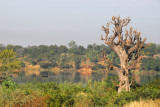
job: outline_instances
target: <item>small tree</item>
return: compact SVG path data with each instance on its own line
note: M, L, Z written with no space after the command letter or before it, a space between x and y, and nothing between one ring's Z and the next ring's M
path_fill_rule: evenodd
M127 28L125 31L125 34L123 34L123 28L129 24L130 20L130 18L129 17L124 19L123 20L118 17L113 16L111 22L107 23L106 27L102 26L102 30L104 31L106 35L104 39L102 35L100 40L104 40L107 45L112 48L112 49L118 56L120 60L120 68L117 67L113 65L111 60L102 52L103 59L105 59L108 63L108 67L107 65L108 70L112 70L117 71L119 78L119 85L115 85L118 86L118 92L120 92L124 89L126 91L130 91L130 86L132 83L133 82L129 82L129 75L130 71L134 69L138 69L140 66L140 62L143 57L144 56L140 55L140 49L144 48L148 45L146 45L143 43L147 40L146 39L145 37L142 41L141 34L142 33L138 32L131 27L128 32ZM113 33L109 38L109 27L111 23L113 26Z
M13 52L13 50L6 49L0 52L0 84L2 82L10 76L11 76L12 72L15 70L20 68L20 61L18 61L18 60L15 56L15 54L17 53Z

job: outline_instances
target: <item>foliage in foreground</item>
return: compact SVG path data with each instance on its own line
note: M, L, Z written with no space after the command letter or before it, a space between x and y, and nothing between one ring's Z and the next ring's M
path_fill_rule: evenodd
M6 49L5 49L1 51L0 49L0 84L2 82L7 78L14 72L11 72L20 68L20 61L15 57L16 53L12 50Z
M9 80L5 80L2 84L0 90L0 106L13 106L11 107L18 106L36 106L51 107L56 106L54 107L69 106L108 106L123 106L123 105L133 101L138 101L141 99L146 100L150 99L154 100L160 98L160 79L154 81L141 86L134 84L131 88L131 92L117 93L116 88L112 82L110 82L114 80L113 78L109 78L101 82L96 82L88 81L88 82L85 86L81 83L77 84L67 83L69 82L58 84L59 83L49 82L47 83L33 82L19 85Z

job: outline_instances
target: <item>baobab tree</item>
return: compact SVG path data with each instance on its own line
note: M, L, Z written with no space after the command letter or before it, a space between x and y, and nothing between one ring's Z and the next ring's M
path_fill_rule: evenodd
M141 34L141 33L135 30L131 27L130 28L128 31L127 28L123 34L123 28L127 26L131 20L130 19L129 17L128 17L124 19L120 19L120 16L117 17L113 16L111 21L105 26L102 26L102 30L105 32L105 39L101 34L101 40L104 40L106 45L107 45L112 48L113 51L118 55L120 62L120 67L115 66L113 65L111 60L102 52L103 59L105 59L106 60L108 64L107 66L108 70L112 70L117 71L119 78L119 85L115 85L118 87L118 92L119 92L123 91L121 90L130 91L130 85L131 85L133 81L129 81L129 75L131 70L135 70L140 68L140 62L143 57L144 56L140 55L140 49L146 48L147 46L147 45L143 43L147 40L146 39L145 37L142 41ZM113 30L111 36L109 36L110 30L109 28L112 23L113 27Z

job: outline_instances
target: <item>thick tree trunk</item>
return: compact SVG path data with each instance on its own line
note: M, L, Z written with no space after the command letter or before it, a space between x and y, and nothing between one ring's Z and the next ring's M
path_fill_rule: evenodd
M124 74L121 72L120 71L119 76L120 82L119 83L118 92L127 91L125 92L130 91L129 77L129 75Z
M129 72L128 67L128 56L126 52L124 51L122 51L121 54L120 59L121 67L121 71L119 71L119 74L118 72L120 82L119 83L118 92L122 92L123 90L127 92L128 91L130 91L129 76L128 70Z

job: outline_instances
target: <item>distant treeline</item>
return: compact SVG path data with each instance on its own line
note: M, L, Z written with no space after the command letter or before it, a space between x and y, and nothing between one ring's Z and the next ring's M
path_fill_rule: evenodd
M80 45L77 45L75 41L71 41L68 45L68 46L63 45L57 46L58 45L54 45L46 46L48 45L32 46L25 47L14 45L9 45L5 46L1 44L0 47L1 51L2 50L6 48L8 49L12 49L17 53L17 57L22 59L32 64L33 65L39 64L42 68L49 68L58 67L62 69L72 69L74 64L76 69L80 69L81 68L81 64L82 62L86 62L89 58L89 64L95 65L91 67L94 70L100 69L104 69L106 67L103 65L97 63L100 62L101 56L101 52L102 50L107 54L109 58L112 58L113 62L113 64L119 66L119 59L117 55L113 52L111 48L106 45L98 45L94 43L87 46L86 48ZM140 53L146 56L146 58L142 60L141 69L144 70L151 70L160 71L160 45L152 43L150 43L149 47L146 49L141 50L141 52ZM25 65L23 62L20 66L25 67Z

